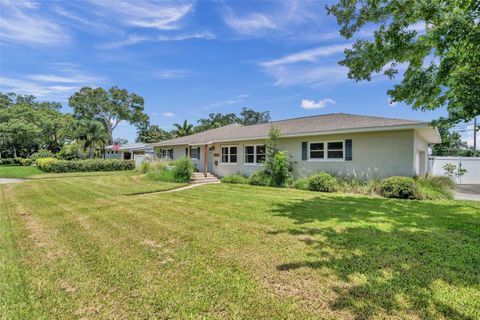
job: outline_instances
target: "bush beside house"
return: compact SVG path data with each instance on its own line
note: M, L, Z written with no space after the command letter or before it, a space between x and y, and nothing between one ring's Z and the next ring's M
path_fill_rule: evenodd
M157 160L149 162L142 163L139 169L140 172L146 174L146 178L150 180L158 181L171 182L186 183L190 182L193 176L194 166L192 162L188 157L184 157L174 162L172 161L161 161Z
M288 181L286 186L297 189L321 192L329 192L352 193L375 196L382 196L388 198L427 200L453 199L453 191L455 184L453 180L447 177L437 177L415 178L394 176L381 180L362 181L355 179L345 179L337 178L326 172L319 172L311 176L298 179L294 181ZM238 174L222 177L221 181L225 183L248 184L260 186L275 186L269 173L264 170L260 170L247 177Z

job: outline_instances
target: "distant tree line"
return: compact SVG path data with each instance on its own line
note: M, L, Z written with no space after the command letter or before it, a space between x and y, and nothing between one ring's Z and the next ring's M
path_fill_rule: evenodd
M123 120L137 127L137 142L150 143L196 133L230 124L237 123L246 125L271 121L269 111L259 112L244 107L238 116L232 113L224 115L220 113L210 114L208 118L198 120L196 127L185 120L182 124L174 123L174 130L168 131L163 129L157 125L150 124L149 117L144 111L144 99L138 95L114 86L109 89L85 87L74 93L68 101L73 113L65 113L61 111L62 104L55 102L48 102L38 101L34 96L11 93L0 93L0 158L23 157L28 157L40 150L48 151L67 159L101 156L105 146L115 143L124 144L129 142L125 139L113 139L113 131Z

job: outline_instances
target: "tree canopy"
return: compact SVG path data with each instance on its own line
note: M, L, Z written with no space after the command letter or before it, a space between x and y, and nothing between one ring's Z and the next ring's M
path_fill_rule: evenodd
M125 89L120 89L115 86L106 91L102 88L97 88L83 87L80 91L73 94L69 99L69 105L73 108L75 117L80 118L94 119L101 122L107 131L108 137L108 143L112 144L113 140L112 132L121 121L126 121L134 125L141 126L147 124L149 118L144 112L144 99L134 93L130 93Z
M229 113L225 114L219 113L210 113L208 117L197 120L198 125L193 129L196 133L236 123L244 125L251 125L261 123L266 123L271 120L269 111L258 112L250 108L245 108L244 106L238 116L234 113Z
M184 120L183 124L174 123L173 126L176 128L171 132L177 137L181 137L189 135L194 133L194 128L193 124L190 124L186 121L188 120Z
M439 123L437 127L439 131L441 138L442 142L433 146L432 155L437 156L459 156L464 155L468 147L467 143L462 140L460 133L456 132L451 132L451 125L444 123Z
M480 114L480 2L473 0L425 0L421 1L401 0L341 0L336 4L327 6L328 13L335 16L341 28L340 34L348 40L361 31L368 31L372 24L376 27L371 40L359 39L353 44L352 48L345 51L345 58L338 63L349 68L348 77L357 81L364 80L371 80L374 75L382 72L390 78L395 77L405 65L406 69L400 83L395 85L388 92L393 102L404 102L411 105L413 109L431 110L446 106L449 115L448 119L442 119L452 123L467 121Z
M138 128L136 142L148 143L152 143L164 140L170 139L172 138L172 134L168 131L164 130L157 125L152 125L148 124L148 125L143 126L140 128Z
M0 93L0 157L7 157L28 156L40 149L45 149L54 152L58 152L68 138L65 129L68 123L72 121L71 116L60 112L61 104L53 102L39 102L32 96L19 95L12 93L4 94Z

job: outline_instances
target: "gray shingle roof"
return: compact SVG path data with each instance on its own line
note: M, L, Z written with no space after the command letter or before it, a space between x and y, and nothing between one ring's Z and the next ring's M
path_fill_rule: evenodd
M385 129L396 126L423 125L428 126L429 123L412 120L389 118L338 113L328 114L298 118L275 121L268 123L246 126L234 124L183 137L167 140L153 144L158 146L165 145L173 145L202 144L212 142L219 142L233 140L249 140L269 137L268 136L269 131L272 126L279 127L282 136L299 136L303 134L310 135L317 133L322 134L322 133L358 129L359 131L370 128L375 129L385 127Z

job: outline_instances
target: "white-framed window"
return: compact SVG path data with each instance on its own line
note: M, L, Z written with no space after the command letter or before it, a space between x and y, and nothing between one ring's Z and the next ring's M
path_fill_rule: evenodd
M244 149L245 151L245 157L244 162L248 164L257 164L262 163L265 161L266 155L266 147L263 143L262 145L246 145Z
M324 159L324 154L325 156L324 149L324 143L322 142L312 142L311 144L310 142L309 155L310 159Z
M194 159L200 160L200 147L192 147L191 150L191 158Z
M221 162L224 163L237 163L237 154L238 150L237 146L221 146Z
M162 149L161 152L161 158L164 159L169 160L173 160L173 149Z
M345 151L343 146L345 146L344 141L326 141L322 142L309 142L309 160L343 160Z

